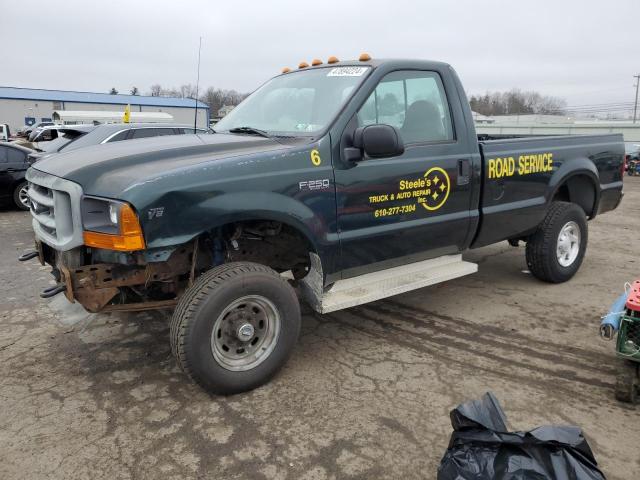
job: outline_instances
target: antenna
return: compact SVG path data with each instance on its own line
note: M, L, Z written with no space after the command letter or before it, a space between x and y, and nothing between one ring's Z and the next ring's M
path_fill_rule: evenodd
M196 103L194 119L194 134L197 133L197 124L198 104L199 86L200 68L201 50L202 42L202 38L200 35L199 40L198 60L197 67L197 74L196 93L196 97L195 99Z

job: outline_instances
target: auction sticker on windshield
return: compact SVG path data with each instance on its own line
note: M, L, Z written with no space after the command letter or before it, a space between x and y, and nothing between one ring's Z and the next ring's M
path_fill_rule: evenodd
M338 67L331 69L327 75L328 77L335 76L362 76L366 72L368 67L348 66L343 67Z

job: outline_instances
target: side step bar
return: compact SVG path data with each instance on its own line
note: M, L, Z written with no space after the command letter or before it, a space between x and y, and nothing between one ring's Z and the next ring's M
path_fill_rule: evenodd
M449 255L371 273L348 279L338 281L327 289L322 289L322 274L320 262L316 255L312 255L311 270L301 283L304 296L314 309L320 313L327 313L359 305L442 282L477 272L478 268L477 264L463 261L461 255Z

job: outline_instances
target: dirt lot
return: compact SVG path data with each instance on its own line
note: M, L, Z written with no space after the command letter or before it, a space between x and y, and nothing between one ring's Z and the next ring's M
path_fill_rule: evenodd
M39 299L38 292L50 283L50 274L35 261L19 265L14 259L32 244L28 213L0 210L0 233L3 299L0 305L0 479L81 478L104 479L181 478L433 478L450 436L449 409L490 389L502 402L513 428L528 429L541 424L574 424L582 426L608 479L624 479L640 472L640 410L614 401L612 389L616 367L612 344L598 340L599 318L627 282L640 276L637 242L640 232L640 178L626 179L626 196L619 210L591 222L587 258L576 278L564 285L539 283L526 272L523 247L511 248L506 243L471 252L465 257L480 264L479 274L327 316L305 315L300 343L291 361L273 382L253 392L226 398L208 396L186 379L170 355L167 316L154 313L87 316L70 315L61 296L52 302Z

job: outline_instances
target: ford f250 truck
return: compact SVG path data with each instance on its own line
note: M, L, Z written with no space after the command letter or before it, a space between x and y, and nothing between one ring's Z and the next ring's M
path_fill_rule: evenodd
M622 198L624 145L620 135L478 139L465 92L453 68L444 63L406 60L373 60L364 54L359 60L304 63L269 80L217 124L215 134L177 136L119 142L59 154L36 163L27 174L37 249L22 255L51 265L57 284L43 291L44 298L61 293L91 312L174 308L170 331L171 346L181 368L207 391L226 394L247 390L264 383L278 371L292 351L300 329L300 309L296 289L322 314L475 272L476 265L462 260L460 252L502 241L526 242L526 260L532 275L546 282L565 282L577 272L587 247L587 220L617 207Z

